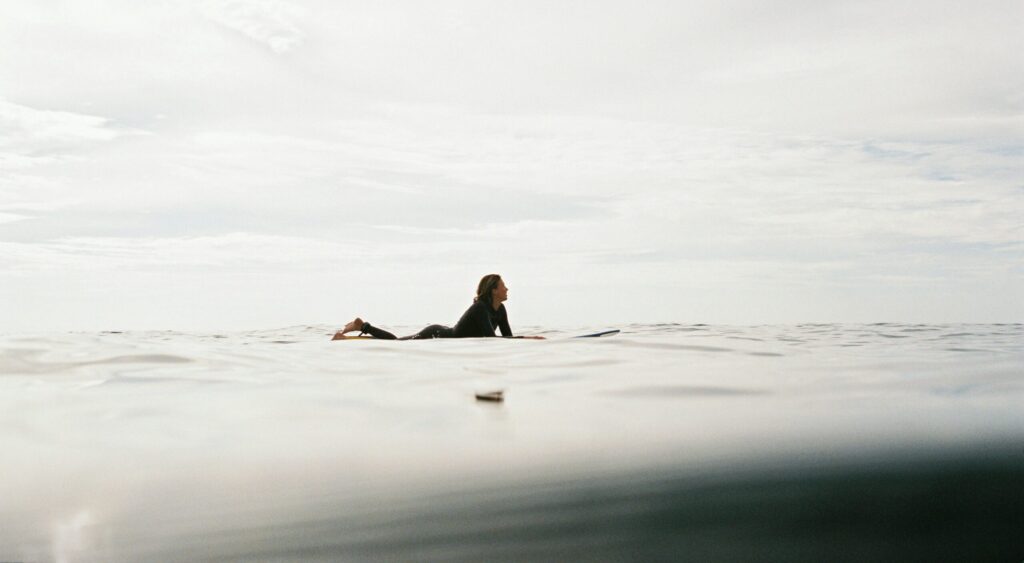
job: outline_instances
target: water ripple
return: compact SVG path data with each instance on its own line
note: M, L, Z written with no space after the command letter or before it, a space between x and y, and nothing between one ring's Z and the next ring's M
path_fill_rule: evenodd
M604 394L631 397L655 398L659 397L690 398L695 397L764 395L769 394L766 390L734 388L711 386L683 385L664 385L660 386L635 386L622 389L603 392Z

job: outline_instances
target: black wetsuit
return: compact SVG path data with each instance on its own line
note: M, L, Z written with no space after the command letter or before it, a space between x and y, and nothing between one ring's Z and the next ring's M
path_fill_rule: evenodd
M506 310L503 304L496 310L489 304L483 301L478 301L468 308L453 328L442 325L429 325L416 334L400 338L401 340L441 338L494 337L496 328L500 329L502 336L507 337L513 336L508 320ZM393 334L364 322L361 333L370 335L376 338L393 340L398 338Z

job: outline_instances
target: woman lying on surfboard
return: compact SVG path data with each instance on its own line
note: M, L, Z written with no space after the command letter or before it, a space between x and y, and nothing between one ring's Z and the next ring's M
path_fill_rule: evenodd
M368 334L374 338L392 340L405 340L441 338L495 337L495 328L500 329L501 335L508 338L514 338L508 322L506 310L502 302L507 301L508 289L498 274L488 274L480 280L474 302L466 311L454 327L433 324L412 335L400 338L389 332L374 326L357 317L334 335L333 340L343 339L346 333L358 331L362 334ZM545 339L541 335L515 338Z

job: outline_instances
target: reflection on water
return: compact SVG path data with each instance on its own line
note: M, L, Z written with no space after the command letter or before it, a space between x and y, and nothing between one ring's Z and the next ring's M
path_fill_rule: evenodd
M0 561L335 561L339 560L570 561L789 561L1018 560L1022 553L1024 398L1022 325L904 325L888 324L725 327L702 325L632 325L615 338L578 340L563 337L604 327L548 332L548 341L328 342L331 327L303 327L235 334L123 333L13 335L0 338L0 483ZM481 404L474 394L504 388L503 403Z
M243 498L228 506L206 506L202 512L174 514L175 504L147 519L100 523L86 510L57 528L57 547L67 559L181 562L203 560L234 561L813 561L1012 561L1024 546L1019 534L1024 490L1020 487L1023 456L1010 448L960 452L959 456L926 455L894 463L875 460L822 467L742 467L698 474L630 473L598 478L539 482L508 482L486 488L466 487L397 498L385 492L378 505L354 504L342 497L309 497L283 502L273 496L257 503Z

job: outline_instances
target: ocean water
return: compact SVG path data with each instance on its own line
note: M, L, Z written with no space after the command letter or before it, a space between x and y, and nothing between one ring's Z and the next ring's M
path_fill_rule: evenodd
M138 332L0 334L0 561L915 561L1019 561L1024 559L1024 333L1022 324L725 326L663 324L622 326L619 336L578 340L569 336L612 327L523 328L549 340L328 341L335 327L315 326L232 333ZM504 402L479 402L474 394L504 390ZM401 334L421 327L394 327Z

